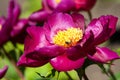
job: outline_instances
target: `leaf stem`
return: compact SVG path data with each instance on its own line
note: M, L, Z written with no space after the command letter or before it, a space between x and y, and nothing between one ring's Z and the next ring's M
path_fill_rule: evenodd
M76 71L80 80L82 80L83 70L81 69L77 69Z
M85 71L83 75L84 79L85 80L89 80L86 74L85 75Z
M70 76L68 72L63 72L68 76L69 80L73 80L71 76Z
M92 20L92 16L91 11L89 11L87 12L90 20Z
M17 66L16 63L6 51L3 46L2 49L3 50L5 55L12 64L14 66L15 70L20 78L22 78L19 80L25 80L23 75L21 71Z
M57 80L59 80L59 76L60 72L58 70Z
M112 70L111 71L111 67L108 71L111 76L112 80L117 80Z

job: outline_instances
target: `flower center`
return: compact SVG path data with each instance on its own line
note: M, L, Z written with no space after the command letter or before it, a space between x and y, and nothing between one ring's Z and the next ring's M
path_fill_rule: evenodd
M2 25L0 23L0 32L2 29Z
M68 47L75 46L79 40L81 40L83 36L83 33L81 29L77 28L69 28L66 30L58 31L57 33L53 38L54 45L55 44L61 46Z
M59 4L61 1L62 0L55 0L55 2Z

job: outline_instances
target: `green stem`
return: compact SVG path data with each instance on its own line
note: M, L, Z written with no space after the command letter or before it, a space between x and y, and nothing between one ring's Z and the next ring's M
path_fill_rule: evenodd
M98 65L104 72L107 76L112 78L112 80L117 80L112 70L111 69L111 64L107 64L109 68L107 69L102 65L104 64L98 64Z
M111 76L112 80L117 80L112 70L111 71L111 67L108 71Z
M76 71L80 80L82 80L82 76L84 79L85 80L89 80L85 72L85 69L83 68L79 69L76 70Z
M68 76L69 80L73 80L71 76L70 76L68 72L66 72L64 73Z
M89 80L86 74L85 75L85 71L83 75L84 79L85 80Z
M108 71L112 79L113 80L117 80L111 68L111 66L113 62L112 60L111 63L108 65L109 67Z
M16 63L6 51L3 46L2 49L3 50L5 55L9 60L14 67L17 73L20 78L20 80L25 80L23 75L21 71L17 66Z
M107 76L109 77L108 71L106 69L103 65L104 64L98 64L98 65Z
M92 20L92 16L91 11L89 11L87 12L90 20Z
M58 70L57 80L59 80L59 76L60 72Z
M83 70L81 69L77 69L76 71L80 80L82 80L83 72Z

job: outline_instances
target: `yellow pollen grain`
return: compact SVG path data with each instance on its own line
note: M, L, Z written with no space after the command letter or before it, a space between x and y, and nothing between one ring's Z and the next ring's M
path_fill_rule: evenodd
M2 29L2 25L0 23L0 32Z
M60 0L54 0L57 2L55 3L60 3L62 1Z
M79 40L81 40L83 36L83 33L81 29L77 28L69 28L66 30L58 31L57 33L53 38L54 45L55 44L61 46L68 47L75 46Z

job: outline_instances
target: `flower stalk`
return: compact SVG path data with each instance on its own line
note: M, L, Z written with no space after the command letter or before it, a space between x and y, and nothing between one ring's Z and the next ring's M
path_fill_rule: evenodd
M113 80L117 80L112 70L110 68L109 71L108 71L112 79Z
M89 80L86 74L85 75L85 71L83 75L84 80Z
M2 47L2 51L3 50L5 55L11 63L15 69L16 72L20 78L20 80L25 80L24 77L24 76L21 71L17 66L15 61L13 61L15 60L11 58L11 57L6 51L4 47Z
M73 80L71 76L70 76L68 72L64 72L68 77L69 79L67 80Z
M112 63L114 61L110 61L112 62L107 66L110 67L108 69L108 73L109 73L111 78L113 79L111 80L117 80L114 73L113 72L111 68Z
M87 11L90 22L92 20L92 16L91 11Z
M76 71L80 80L82 80L82 77L84 73L83 69L76 69Z

